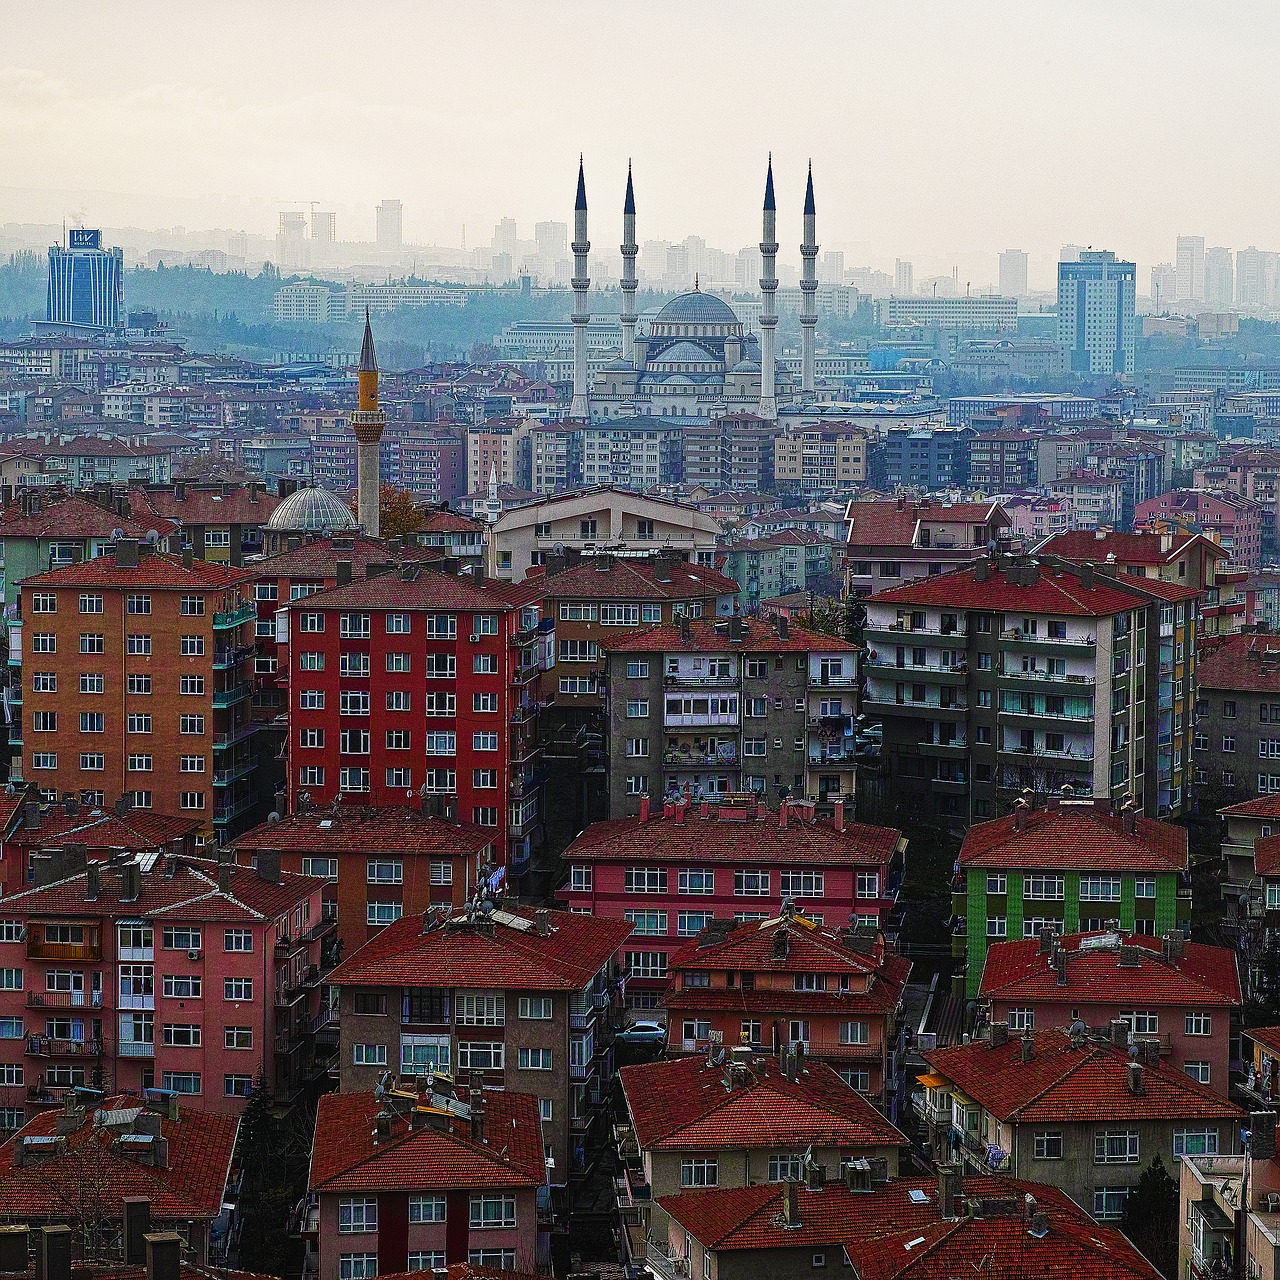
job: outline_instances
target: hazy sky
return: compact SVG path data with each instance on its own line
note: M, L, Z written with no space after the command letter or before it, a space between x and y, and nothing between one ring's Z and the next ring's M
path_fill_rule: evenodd
M634 157L641 239L699 234L726 249L757 241L765 153L774 151L781 241L796 258L805 160L813 156L821 242L856 261L913 258L917 277L960 261L964 280L1009 244L1033 251L1033 281L1045 282L1061 242L1110 247L1141 264L1170 259L1178 232L1203 233L1212 245L1279 247L1280 172L1274 161L1275 50L1280 46L1280 6L1270 3L1109 0L647 0L415 0L223 0L105 5L0 0L0 223L83 213L89 222L231 227L272 233L280 202L317 200L339 210L340 239L371 238L373 205L384 195L404 200L406 238L441 243L488 243L497 217L510 213L528 236L536 219L569 219L578 151L585 152L594 242L617 245L626 157Z

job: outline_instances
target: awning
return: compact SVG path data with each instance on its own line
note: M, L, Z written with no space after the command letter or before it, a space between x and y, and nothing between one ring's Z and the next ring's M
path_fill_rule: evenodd
M938 1088L944 1086L946 1082L944 1078L935 1073L929 1073L915 1077L919 1083L927 1088Z

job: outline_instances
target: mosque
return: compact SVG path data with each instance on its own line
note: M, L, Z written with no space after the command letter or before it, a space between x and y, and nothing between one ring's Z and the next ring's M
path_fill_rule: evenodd
M766 176L763 217L760 335L748 332L730 305L717 296L694 289L671 300L643 327L635 312L637 252L634 189L629 169L623 210L621 352L589 382L586 340L589 311L587 208L584 168L580 161L575 209L574 258L574 390L571 417L594 422L638 416L699 423L727 413L752 412L766 419L776 419L778 405L813 392L814 344L816 320L816 214L811 170L808 177L804 208L801 293L802 375L799 389L775 360L776 300L776 210L771 159Z

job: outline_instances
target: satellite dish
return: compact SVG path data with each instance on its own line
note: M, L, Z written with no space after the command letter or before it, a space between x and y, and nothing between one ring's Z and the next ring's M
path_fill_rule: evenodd
M412 800L415 795L411 787L406 790L406 799Z
M114 541L118 541L124 538L125 534L123 528L114 528L111 532L111 539Z
M557 541L552 548L554 554L558 555L562 555L566 549L562 542Z
M145 537L145 541L150 545L154 545L158 544L160 537L159 531L153 528L147 531Z
M277 823L281 821L281 814L277 811L273 810L268 815L267 819L268 823Z

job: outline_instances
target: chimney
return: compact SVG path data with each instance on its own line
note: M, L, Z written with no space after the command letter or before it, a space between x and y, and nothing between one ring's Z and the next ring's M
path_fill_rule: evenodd
M1067 962L1067 953L1064 948L1060 948L1055 951L1053 958L1055 969L1056 985L1064 987L1068 985Z
M231 890L232 872L231 863L223 862L218 864L217 873L217 878L218 888L221 893L229 894Z
M535 912L535 926L538 935L542 937L549 937L552 931L550 919L550 911L546 908L537 908Z
M35 1280L70 1280L71 1264L72 1229L65 1225L44 1226L37 1235L36 1249Z
M1128 944L1122 944L1119 949L1118 967L1134 969L1141 967L1141 953L1139 947Z
M115 559L118 568L137 568L139 561L139 546L137 538L120 538L114 543Z
M643 794L640 799L639 814L639 821L644 824L650 820L651 808L651 800L648 794Z
M42 816L39 801L27 801L23 807L23 828L29 830L39 830L42 823Z
M0 1273L20 1273L25 1276L29 1266L28 1245L28 1226L24 1224L0 1225Z
M988 581L990 573L991 563L989 559L984 556L976 562L974 570L974 580L978 583L984 583Z
M259 850L256 855L256 868L258 876L263 880L278 884L281 880L281 859L279 850Z
M1030 1063L1034 1057L1034 1040L1030 1033L1024 1032L1020 1040L1020 1060L1022 1064Z
M990 1024L990 1047L995 1048L1006 1046L1009 1041L1009 1026L1007 1021L997 1021Z
M1250 1112L1247 1148L1253 1160L1273 1160L1277 1151L1276 1136L1276 1117L1274 1112L1268 1111Z
M1124 1019L1112 1019L1109 1024L1111 1045L1118 1048L1127 1048L1129 1035L1129 1025Z
M471 1140L476 1143L487 1143L485 1115L486 1107L482 1088L473 1087L470 1091L470 1132Z
M1129 1092L1135 1096L1141 1096L1144 1092L1144 1088L1142 1076L1143 1068L1140 1062L1131 1061L1126 1064L1126 1082Z
M120 898L121 902L134 902L139 898L141 889L141 869L137 862L131 861L121 866L121 875Z
M250 487L249 501L256 504L259 500L259 485L257 480L251 480Z
M1020 832L1024 830L1026 825L1026 821L1027 805L1025 800L1020 798L1014 802L1013 809L1013 824L1014 830Z
M845 830L845 808L843 799L836 799L833 805L833 820L834 828L837 833L843 833Z
M336 563L336 586L344 586L350 584L352 580L353 568L353 562L349 560L338 560Z
M184 569L189 570L193 569L194 559L194 554L193 549L189 546L185 546L182 551L182 564Z
M145 1234L147 1280L181 1280L181 1260L182 1238L177 1232L165 1231Z
M145 1196L125 1196L124 1201L124 1263L129 1266L141 1266L146 1264L146 1236L151 1230L151 1205L150 1198Z
M962 1170L958 1163L942 1162L937 1165L937 1191L941 1218L945 1221L953 1221L957 1219L956 1202L963 1192Z
M1054 940L1056 936L1055 930L1050 925L1042 925L1039 930L1039 954L1043 955L1047 955L1051 954L1054 948Z
M186 486L184 481L179 480L175 482L174 489L174 498L176 502L184 502L186 499Z
M798 1191L799 1183L789 1179L783 1183L783 1193L782 1212L784 1229L798 1229L802 1224L800 1216Z
M788 823L788 812L789 808L787 799L785 796L781 801L779 809L779 829L786 830Z

